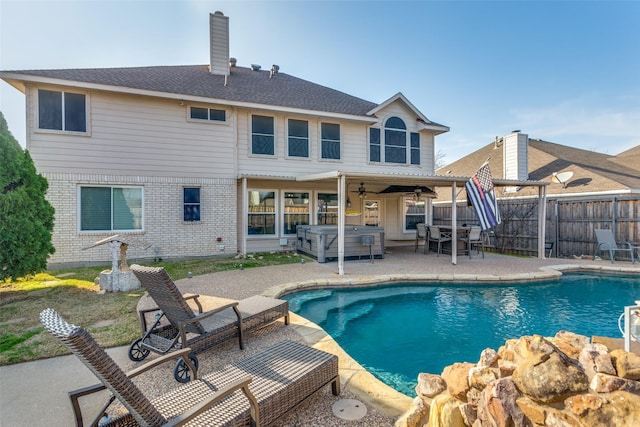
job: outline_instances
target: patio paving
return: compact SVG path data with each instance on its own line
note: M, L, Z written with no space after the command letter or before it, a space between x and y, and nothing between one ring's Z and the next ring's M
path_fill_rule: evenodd
M241 299L257 294L276 295L285 288L317 284L351 284L395 280L491 280L517 280L548 277L558 273L556 269L591 269L640 273L640 263L618 262L614 264L602 260L521 258L487 253L484 259L480 256L458 256L457 265L452 265L450 256L430 254L414 253L413 246L389 248L384 259L345 261L345 275L339 276L337 262L322 264L311 262L278 266L227 271L180 280L176 282L183 291L236 299ZM95 378L73 355L0 367L0 426L31 426L35 425L64 426L73 424L72 412L67 396L67 391L95 383ZM304 425L363 426L392 424L395 418L387 413L395 410L382 407L370 394L376 386L367 380L349 382L339 397L332 396L328 388L277 424L281 427ZM310 340L299 333L310 330L302 318L288 327L280 322L247 337L247 350L239 351L234 340L199 355L201 369L209 370L220 364L231 362L267 346L275 340L287 339L317 341L317 332L312 332L315 338ZM359 421L345 421L333 415L332 406L338 399L351 399L363 400L367 405L367 415ZM157 392L174 387L171 363L147 379L146 387ZM118 347L108 351L126 371L135 366L126 356L127 347ZM320 335L324 348L333 348L332 344ZM350 365L352 361L343 361L347 356L341 355L341 364ZM340 378L347 378L343 368ZM351 372L349 379L358 377Z

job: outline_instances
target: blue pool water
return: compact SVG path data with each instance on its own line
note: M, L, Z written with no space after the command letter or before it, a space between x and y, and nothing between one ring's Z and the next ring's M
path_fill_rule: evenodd
M440 374L444 367L455 362L476 362L482 350L488 347L497 350L507 339L534 334L552 336L562 329L587 336L598 335L620 338L617 321L625 305L631 305L640 298L640 277L572 273L555 280L525 284L479 284L413 283L395 284L364 288L352 288L304 291L286 296L291 310L319 325L329 334L357 361L381 380L397 390L410 396L415 396L414 389L419 372Z

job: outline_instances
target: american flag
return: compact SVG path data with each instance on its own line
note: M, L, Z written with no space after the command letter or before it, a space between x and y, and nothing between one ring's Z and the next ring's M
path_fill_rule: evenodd
M487 230L501 223L500 215L492 181L492 177L488 163L484 163L480 168L469 180L465 186L467 192L468 204L473 206L479 220L482 230Z

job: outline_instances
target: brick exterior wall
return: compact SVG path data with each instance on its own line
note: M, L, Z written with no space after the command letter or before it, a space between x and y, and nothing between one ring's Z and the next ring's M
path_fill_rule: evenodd
M146 250L131 246L127 252L128 259L145 258L178 258L236 254L238 248L237 235L237 183L235 179L217 179L115 176L51 173L43 175L50 181L47 198L56 210L54 230L52 241L56 251L49 259L49 265L76 265L102 263L110 263L111 257L108 244L83 250L97 241L119 232L79 232L79 213L78 188L82 185L114 186L127 185L142 187L144 200L144 230L124 233L152 245ZM183 222L183 187L201 187L201 220L197 222Z

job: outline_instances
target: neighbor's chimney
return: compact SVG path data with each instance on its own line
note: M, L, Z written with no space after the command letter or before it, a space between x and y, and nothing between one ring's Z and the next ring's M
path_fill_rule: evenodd
M520 130L514 130L511 134L504 137L503 140L503 164L504 178L506 179L521 180L528 180L528 135L520 132Z
M221 11L217 11L210 15L210 73L216 75L229 75L230 62L229 49L229 20Z

